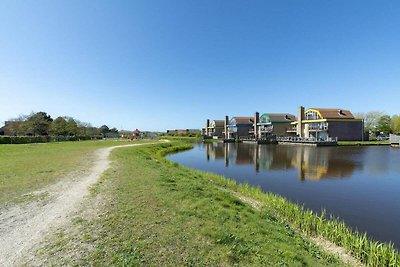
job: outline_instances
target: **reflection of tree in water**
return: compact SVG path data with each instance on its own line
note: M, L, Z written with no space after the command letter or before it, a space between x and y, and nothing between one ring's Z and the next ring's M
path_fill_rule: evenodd
M308 146L276 145L235 144L211 143L206 146L208 158L217 159L224 159L226 167L231 162L237 165L254 165L256 171L263 170L286 170L294 168L298 169L298 175L301 180L309 179L314 180L349 177L353 173L357 166L352 157L352 151L344 149L339 149L335 147L316 147Z

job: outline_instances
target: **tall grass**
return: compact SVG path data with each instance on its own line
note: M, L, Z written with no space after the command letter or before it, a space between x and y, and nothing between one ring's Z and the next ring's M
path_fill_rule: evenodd
M319 236L334 243L339 246L343 247L362 263L368 266L390 266L388 267L400 266L400 254L394 247L392 243L387 244L370 239L365 233L361 233L348 227L343 221L331 215L327 216L326 211L322 210L319 214L290 201L283 197L272 193L265 193L258 187L238 183L225 177L199 171L192 171L197 175L206 175L208 179L216 184L238 192L263 203L278 220L291 226L310 236ZM184 145L178 146L170 144L158 153L159 156L164 156L169 153L189 149L191 145Z
M388 244L373 240L368 237L366 233L361 233L348 227L343 221L331 215L327 216L326 211L322 210L319 214L290 201L283 197L272 193L264 193L260 188L251 186L247 184L239 184L234 181L218 176L217 183L222 183L228 188L235 190L244 195L262 202L277 219L294 227L309 236L319 236L328 240L345 249L361 262L368 266L400 266L400 254L394 247L392 242Z

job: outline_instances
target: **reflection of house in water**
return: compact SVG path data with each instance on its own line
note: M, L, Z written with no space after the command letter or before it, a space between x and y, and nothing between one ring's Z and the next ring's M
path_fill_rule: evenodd
M266 170L284 170L292 168L291 161L291 157L293 156L293 152L291 151L292 147L284 148L280 146L274 145L265 146L260 144L257 149L258 150L257 157L257 161L256 168L257 172L259 169Z
M257 146L256 146L252 144L235 144L236 156L235 161L236 165L245 165L254 164L256 160ZM240 148L237 147L241 146L240 147Z
M355 169L356 165L353 161L347 160L346 161L345 150L340 150L340 158L336 153L337 149L321 148L312 147L304 146L300 146L296 147L296 155L292 159L292 165L298 169L298 174L300 179L303 180L307 179L310 180L318 180L326 178L342 178L351 176Z
M225 155L225 150L224 143L214 142L216 143L206 143L205 145L206 149L206 153L207 159L208 160L211 158L215 160L218 159L224 159Z
M214 160L224 160L226 167L231 163L238 165L253 165L257 172L261 170L269 171L272 170L287 170L295 168L298 170L298 175L301 180L310 180L331 179L349 177L353 173L357 166L355 162L348 160L352 156L347 157L345 153L352 153L342 149L338 151L339 148L321 148L309 146L294 146L264 145L228 143L211 143L206 145L207 160L213 159Z

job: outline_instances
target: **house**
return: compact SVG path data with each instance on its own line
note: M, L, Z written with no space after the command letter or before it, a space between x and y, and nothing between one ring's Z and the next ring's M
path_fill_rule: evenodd
M246 117L236 116L229 120L229 122L227 123L225 132L227 133L225 136L226 139L246 139L251 137L250 132L253 128L254 122L254 118L252 117ZM227 121L227 116L226 119Z
M5 135L9 136L14 135L26 134L26 132L22 129L23 121L5 121L4 124L4 126L0 128L0 135Z
M296 119L294 115L285 113L265 113L259 116L256 129L255 127L256 133L256 139L266 139L269 135L282 136L288 136L287 130L290 126ZM258 116L258 113L255 115Z
M389 141L392 147L400 147L400 134L390 134L389 139Z
M313 138L316 140L332 140L336 139L339 141L360 141L364 139L364 131L363 120L354 118L353 114L349 110L334 108L310 108L306 110L302 107L299 107L297 120L291 123L291 125L287 131L288 135L306 138Z
M211 137L215 137L220 138L224 136L224 120L212 120L210 124L210 120L207 120L206 125L205 131L205 135Z

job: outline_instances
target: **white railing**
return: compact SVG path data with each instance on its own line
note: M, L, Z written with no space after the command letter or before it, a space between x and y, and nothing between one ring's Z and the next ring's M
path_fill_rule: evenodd
M309 130L318 130L323 131L324 130L328 130L328 126L311 126L310 125Z
M335 138L330 137L326 138L305 137L304 137L278 137L276 138L278 142L292 142L296 143L296 142L300 143L304 143L327 142L337 142L337 137Z

